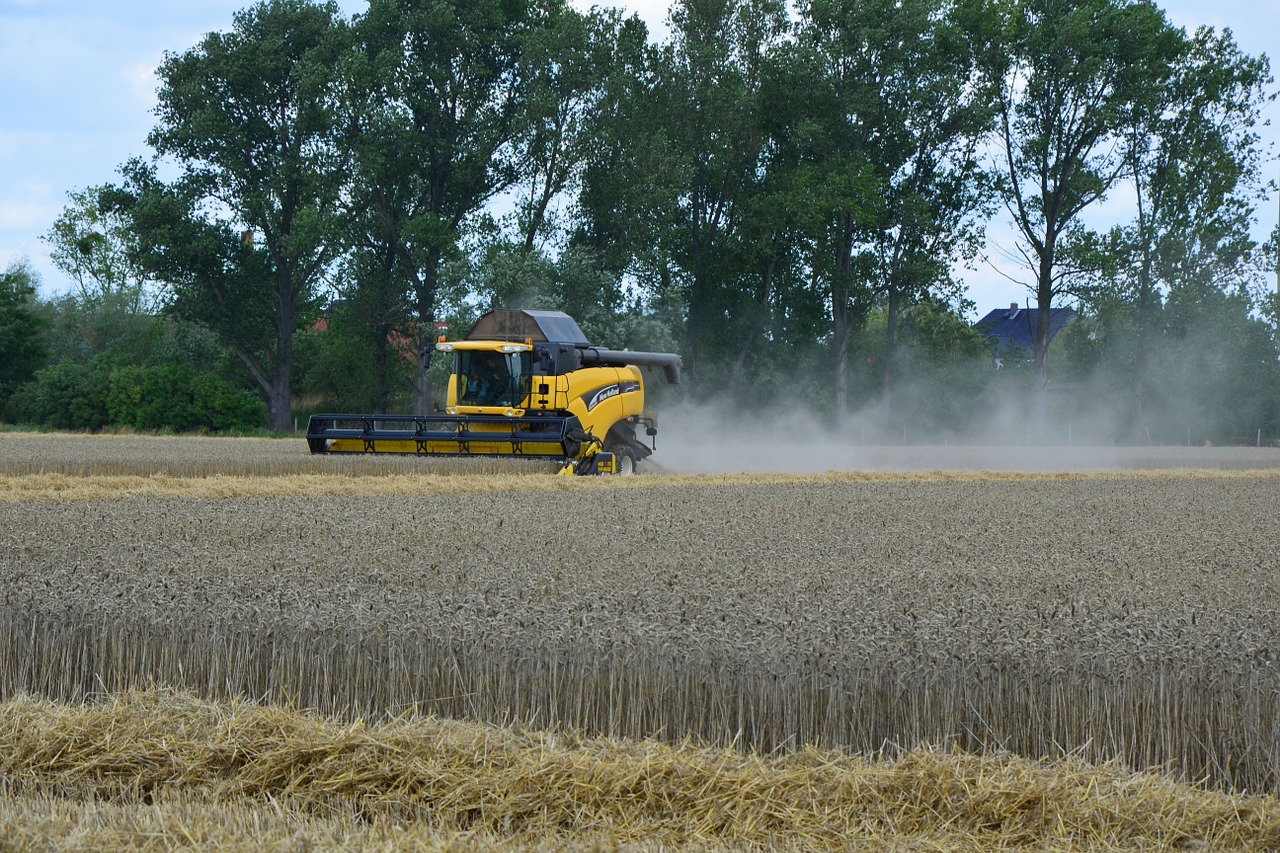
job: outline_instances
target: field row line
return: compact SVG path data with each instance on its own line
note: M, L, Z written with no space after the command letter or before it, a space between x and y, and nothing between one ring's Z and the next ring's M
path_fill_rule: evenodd
M170 474L138 475L73 475L58 473L0 476L0 503L31 501L86 501L135 497L242 498L275 497L357 497L475 493L483 494L586 489L619 489L696 488L879 483L997 482L1142 479L1280 479L1280 468L1230 471L1188 470L1065 472L1027 472L997 471L831 472L808 474L718 474L588 478L499 474L483 476L450 474L360 475L320 474L175 476Z

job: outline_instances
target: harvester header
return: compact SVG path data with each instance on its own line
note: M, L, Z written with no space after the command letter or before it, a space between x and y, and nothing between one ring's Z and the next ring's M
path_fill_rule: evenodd
M660 368L667 383L679 384L681 361L677 354L610 350L591 345L574 319L559 311L504 309L485 313L462 341L440 340L435 349L453 356L444 412L428 415L318 414L309 419L307 438L312 453L394 453L428 455L546 458L563 462L562 473L632 473L637 463L653 454L657 415L644 409L644 382L640 367ZM637 438L636 426L644 426L650 445Z

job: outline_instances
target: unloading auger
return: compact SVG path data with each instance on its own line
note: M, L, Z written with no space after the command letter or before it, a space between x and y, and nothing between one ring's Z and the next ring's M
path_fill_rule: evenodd
M657 414L644 410L644 381L640 367L660 368L667 383L679 384L681 361L677 354L608 350L590 344L574 319L559 311L503 309L484 314L462 341L440 341L435 348L454 357L444 413L422 415L316 414L308 422L307 439L311 453L411 454L429 456L473 456L553 459L562 462L561 474L634 473L637 463L653 454L657 431ZM638 426L643 428L651 444L647 445L636 435Z

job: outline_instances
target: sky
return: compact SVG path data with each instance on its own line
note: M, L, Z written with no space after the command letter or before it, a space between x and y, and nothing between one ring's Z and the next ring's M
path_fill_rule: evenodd
M118 180L117 168L131 157L151 155L144 141L154 124L156 71L166 53L190 50L207 32L232 29L234 13L250 4L250 0L131 0L127 3L96 0L0 0L0 270L26 258L40 275L44 297L68 291L72 284L51 262L45 236L67 202L67 193ZM1280 70L1280 3L1275 0L1156 0L1174 25L1192 30L1201 25L1230 29L1244 52L1271 56L1274 74ZM1027 277L1003 258L1012 244L999 215L989 228L988 254L992 260L963 273L978 316L1015 302L1025 305L1031 297L1025 286L1009 278ZM644 18L655 41L666 38L668 0L631 0L615 4ZM1276 226L1279 203L1274 192L1260 210L1255 235L1260 241ZM1270 104L1265 115L1273 126L1262 130L1268 141L1280 141L1280 105ZM367 0L340 0L339 7L349 17L367 8ZM1268 178L1280 178L1280 166L1273 151L1265 167ZM1124 201L1116 198L1111 207L1121 209Z

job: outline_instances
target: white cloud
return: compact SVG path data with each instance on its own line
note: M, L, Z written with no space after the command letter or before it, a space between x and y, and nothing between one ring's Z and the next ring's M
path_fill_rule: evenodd
M155 104L158 81L155 72L162 60L158 55L155 60L150 62L139 62L128 65L122 70L122 76L133 98L148 110Z
M37 201L20 200L16 201L0 199L0 229L36 229L49 227L60 211L60 207Z
M37 229L42 231L49 228L62 210L63 204L50 199L44 194L40 194L33 198L17 199L0 199L0 229Z

